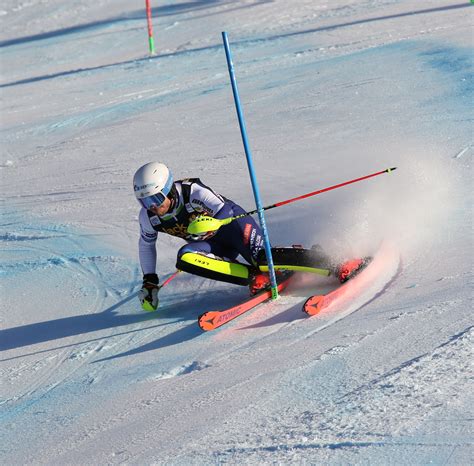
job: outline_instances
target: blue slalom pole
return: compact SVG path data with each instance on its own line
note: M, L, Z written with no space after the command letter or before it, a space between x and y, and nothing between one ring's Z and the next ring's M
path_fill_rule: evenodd
M274 266L271 250L271 246L264 216L264 211L260 197L258 185L253 164L252 156L248 141L246 127L240 102L239 94L235 77L234 70L230 48L227 33L222 31L222 34L225 50L228 67L233 93L240 129L245 151L249 171L260 224L262 229L264 244L271 283L272 299L278 299L278 292Z

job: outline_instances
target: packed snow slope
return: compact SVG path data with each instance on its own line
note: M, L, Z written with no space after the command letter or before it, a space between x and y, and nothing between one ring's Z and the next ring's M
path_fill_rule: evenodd
M157 56L148 57L144 2L76 0L3 0L0 11L1 95L1 230L1 464L468 464L473 462L472 400L472 159L473 153L472 8L467 0L217 0L152 2ZM234 107L220 31L228 31L262 199L266 205L393 166L398 171L267 212L271 243L283 245L318 243L336 258L369 254L386 238L396 245L402 259L400 272L380 296L344 318L304 317L300 308L310 290L297 290L238 319L216 332L202 333L195 322L199 313L237 303L247 295L245 289L182 274L162 291L159 312L143 313L135 296L142 277L137 258L138 212L131 181L135 169L152 159L168 163L176 178L195 176L250 210L255 207ZM162 234L158 242L158 272L162 278L173 272L179 240Z

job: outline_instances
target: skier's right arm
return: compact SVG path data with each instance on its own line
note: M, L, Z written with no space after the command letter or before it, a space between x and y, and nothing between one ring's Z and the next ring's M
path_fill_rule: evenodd
M159 286L158 288L159 279L156 273L156 261L157 257L156 250L156 245L157 233L152 227L150 223L145 209L142 209L139 216L140 228L139 251L139 259L143 274L143 283L138 295L143 309L147 311L152 311L157 309L159 302L158 296Z

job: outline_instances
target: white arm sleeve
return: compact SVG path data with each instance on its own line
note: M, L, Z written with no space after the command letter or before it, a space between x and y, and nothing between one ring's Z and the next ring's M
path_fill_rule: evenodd
M191 188L190 197L190 204L197 212L201 212L213 216L223 208L225 202L223 198L208 187L198 183L193 183Z
M157 257L156 248L157 232L152 227L147 214L146 210L142 208L139 215L140 232L139 247L139 259L143 274L156 273L156 263Z

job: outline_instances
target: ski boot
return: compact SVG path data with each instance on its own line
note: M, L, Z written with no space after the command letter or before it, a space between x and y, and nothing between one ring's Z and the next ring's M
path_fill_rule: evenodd
M271 285L269 274L257 271L255 273L251 274L250 278L249 287L250 295L253 296L261 291L265 290L270 289Z
M336 270L336 275L340 283L344 283L355 276L360 272L367 266L371 259L372 258L358 258L349 260L341 264Z
M249 289L251 297L262 291L266 291L271 289L271 281L268 273L257 270L250 274ZM278 285L279 284L288 278L292 276L294 272L286 270L275 270L276 281Z

